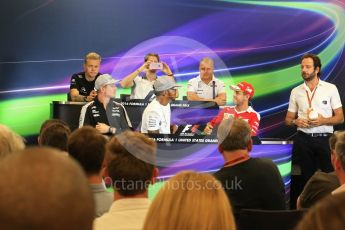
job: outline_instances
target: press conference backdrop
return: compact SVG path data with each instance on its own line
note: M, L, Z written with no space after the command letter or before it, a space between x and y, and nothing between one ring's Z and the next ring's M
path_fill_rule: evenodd
M149 52L159 53L163 61L171 67L179 84L184 86L180 91L180 97L186 95L186 86L189 79L198 75L198 63L201 58L207 56L215 60L215 75L224 81L227 86L243 81L251 82L255 88L254 107L262 116L259 136L287 138L295 131L285 127L283 123L291 89L302 82L299 65L301 56L305 53L310 52L320 55L323 63L322 79L336 84L344 99L344 76L345 8L344 1L247 1L225 0L221 1L193 0L146 0L106 1L76 0L72 1L36 0L14 1L3 1L0 12L0 123L5 124L23 136L36 135L42 122L50 117L50 102L55 101L64 101L69 88L69 81L72 73L82 71L83 56L90 51L98 52L103 57L101 72L111 74L117 79L121 79L141 65L145 54ZM232 92L227 88L228 104L232 104ZM117 95L129 93L129 90L118 89Z

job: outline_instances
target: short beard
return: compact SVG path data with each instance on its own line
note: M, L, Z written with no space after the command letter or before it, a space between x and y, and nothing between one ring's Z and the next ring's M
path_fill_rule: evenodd
M303 79L308 82L314 80L316 76L317 76L315 72L311 73L313 74L310 74L308 78L305 78L303 75L302 73L302 75Z

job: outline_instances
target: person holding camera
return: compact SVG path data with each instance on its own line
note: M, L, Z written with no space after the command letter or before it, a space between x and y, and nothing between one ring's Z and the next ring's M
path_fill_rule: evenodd
M165 63L160 61L159 55L155 53L148 53L144 59L144 63L140 67L120 81L121 88L131 88L131 94L130 99L145 99L150 100L154 95L153 85L157 77L157 71L162 71L166 75L173 78L173 74L169 66Z

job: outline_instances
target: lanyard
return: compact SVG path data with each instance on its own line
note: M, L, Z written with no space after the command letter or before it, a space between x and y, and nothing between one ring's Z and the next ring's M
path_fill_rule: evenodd
M311 98L310 97L308 92L306 89L307 99L308 97L309 108L312 108L311 104L314 97L315 93L317 89L317 87L316 87L313 92Z
M241 156L232 160L229 161L224 164L224 167L226 167L234 165L238 163L243 160L246 160L250 158L248 155L244 155L246 156Z

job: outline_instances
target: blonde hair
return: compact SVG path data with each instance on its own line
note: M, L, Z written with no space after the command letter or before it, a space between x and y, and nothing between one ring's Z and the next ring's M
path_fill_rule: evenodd
M199 64L200 66L202 62L203 63L207 63L212 65L212 67L214 67L214 63L213 59L212 59L208 57L205 57L201 59L199 63L201 63Z
M13 152L15 152L21 150L25 148L25 146L23 138L14 132L6 126L0 124L0 159L4 157Z
M84 63L88 62L86 61L90 59L93 60L99 60L101 63L101 56L98 54L94 52L91 52L89 53L85 56Z
M216 229L220 230L225 229L236 229L231 207L228 199L220 183L212 175L199 173L191 171L185 171L176 175L167 181L159 192L151 205L147 215L143 229L155 229L162 230L177 229L181 230L186 229L191 230Z

